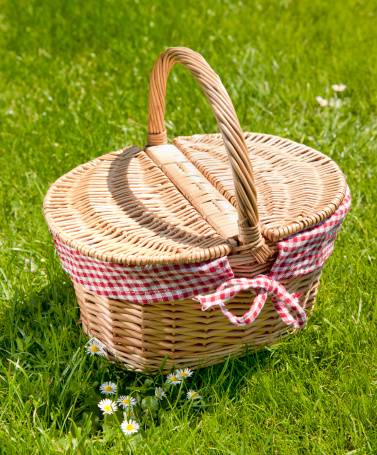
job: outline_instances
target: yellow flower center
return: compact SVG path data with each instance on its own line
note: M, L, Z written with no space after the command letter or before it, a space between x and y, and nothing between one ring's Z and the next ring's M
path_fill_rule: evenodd
M106 386L105 389L108 393L109 392L113 391L112 387L110 386Z
M112 411L111 410L111 406L107 405L105 407L104 405L104 410L108 412Z
M129 404L129 400L130 399L126 398L122 401L126 404Z
M182 375L180 376L187 377L187 373L184 372L180 374Z
M97 346L92 346L91 349L91 351L96 352L99 350Z
M177 381L177 378L174 376L172 376L171 379L171 381Z
M128 431L132 431L134 427L132 424L128 424L126 427L127 432Z
M198 395L196 393L192 393L191 396L192 398L196 398Z
M159 392L157 392L157 396L160 397L161 395L161 393Z

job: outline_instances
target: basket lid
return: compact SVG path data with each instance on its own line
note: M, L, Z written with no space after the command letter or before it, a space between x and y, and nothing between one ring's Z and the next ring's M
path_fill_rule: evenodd
M193 263L228 255L237 247L237 251L250 251L251 259L263 264L272 254L266 242L278 240L315 224L331 215L340 204L346 193L345 179L339 168L330 158L306 146L273 136L253 133L243 133L228 95L219 78L199 54L184 48L171 48L160 55L151 73L148 146L143 150L135 145L103 156L76 168L56 181L50 188L44 200L44 212L50 231L63 242L84 254L105 261L141 265L152 264ZM173 145L168 145L164 123L166 81L170 70L176 61L188 68L204 90L220 128L221 134L175 138Z
M102 156L74 169L57 180L50 188L44 200L44 214L51 233L69 246L86 255L105 261L135 265L177 263L194 263L230 254L231 247L192 206L165 175L139 147L132 146L122 150Z
M290 140L267 134L245 133L244 137L253 169L254 179L258 195L257 204L261 231L264 237L274 242L312 226L331 216L340 205L346 194L347 184L344 176L337 164L327 156L305 145ZM173 142L183 153L231 203L233 207L237 206L231 170L229 165L225 148L220 133L210 135L197 135L189 137L178 137Z

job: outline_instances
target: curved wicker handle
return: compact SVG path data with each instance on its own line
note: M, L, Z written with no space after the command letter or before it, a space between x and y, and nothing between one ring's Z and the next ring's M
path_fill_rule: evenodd
M233 175L238 214L239 239L241 243L249 246L254 257L261 263L265 262L271 253L262 236L260 230L257 203L257 191L254 183L252 167L243 133L231 100L219 77L211 68L201 55L186 47L168 48L159 56L152 70L150 78L149 100L148 135L148 146L167 144L167 136L164 123L165 107L166 83L171 69L175 63L180 63L188 69L202 88L209 102L221 132Z

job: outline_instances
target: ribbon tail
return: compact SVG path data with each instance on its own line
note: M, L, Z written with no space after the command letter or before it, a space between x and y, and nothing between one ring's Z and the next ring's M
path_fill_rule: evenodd
M278 292L274 295L273 299L273 303L276 310L279 314L283 321L288 325L292 325L295 329L299 329L305 326L307 322L307 316L305 310L301 307L300 302L296 295L292 295L288 293L284 287L279 283L277 283L279 288ZM288 308L290 308L296 317L296 319L292 316Z

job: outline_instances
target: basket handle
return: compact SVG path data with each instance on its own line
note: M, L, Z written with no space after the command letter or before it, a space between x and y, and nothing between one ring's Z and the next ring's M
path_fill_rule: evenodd
M261 233L257 205L257 192L253 177L253 171L244 136L231 100L219 77L212 69L201 55L187 48L181 47L167 49L161 53L154 65L150 76L148 126L148 146L168 144L164 121L165 109L166 83L171 69L175 63L179 63L186 67L195 78L203 90L210 104L223 138L233 176L238 215L239 241L250 248L252 254L259 263L264 263L271 254Z

